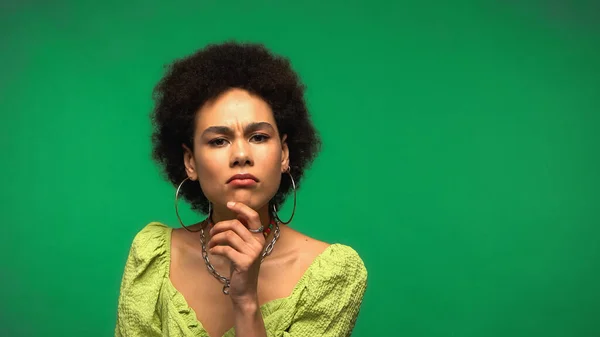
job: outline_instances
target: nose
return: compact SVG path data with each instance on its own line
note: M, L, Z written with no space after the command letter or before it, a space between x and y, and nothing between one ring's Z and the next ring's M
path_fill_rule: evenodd
M249 145L243 140L237 140L232 144L231 148L232 150L230 164L231 167L240 166L240 167L249 166L253 166L253 161L251 153L251 149Z

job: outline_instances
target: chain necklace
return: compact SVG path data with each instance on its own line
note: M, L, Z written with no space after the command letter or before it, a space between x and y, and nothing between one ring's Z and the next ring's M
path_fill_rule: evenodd
M223 293L228 296L229 293L230 283L230 279L219 274L210 262L206 248L206 239L204 233L204 229L205 228L201 227L200 232L200 238L202 249L202 255L208 270L217 280L224 284L223 289ZM267 256L271 254L274 246L280 235L279 221L277 219L275 222L275 228L274 235L271 241L263 252L261 256L261 264Z

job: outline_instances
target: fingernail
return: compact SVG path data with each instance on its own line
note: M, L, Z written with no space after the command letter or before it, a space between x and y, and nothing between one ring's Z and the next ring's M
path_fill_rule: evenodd
M233 202L228 202L227 205L228 207L232 207L237 203Z

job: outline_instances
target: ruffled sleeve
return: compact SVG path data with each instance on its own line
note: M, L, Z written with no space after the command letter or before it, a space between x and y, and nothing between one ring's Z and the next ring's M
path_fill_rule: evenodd
M309 270L310 274L302 297L298 303L298 308L290 326L283 335L288 337L297 336L349 336L355 325L367 284L367 271L363 262L356 251L348 246L337 244L328 248Z
M144 227L135 237L132 243L126 263L121 283L115 332L115 336L125 336L129 337L142 336L161 336L161 320L159 316L159 296L164 277L168 271L167 250L166 246L170 228L160 223L153 222Z

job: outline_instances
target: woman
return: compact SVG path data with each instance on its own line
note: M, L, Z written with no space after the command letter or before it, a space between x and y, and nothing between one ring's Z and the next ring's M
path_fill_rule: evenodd
M116 336L344 336L351 334L366 287L367 273L362 260L351 247L340 244L329 244L306 236L286 225L291 219L280 219L277 209L289 194L294 198L294 212L296 204L296 192L303 174L318 152L320 141L310 119L304 99L304 87L287 59L274 55L261 45L228 42L207 47L186 58L174 62L153 93L156 103L153 113L153 157L162 167L165 177L177 187L175 203L184 198L198 211L208 215L204 221L192 225L181 222L182 228L174 229L160 223L150 223L138 233L133 241L123 276L119 300ZM328 219L315 219L314 225L327 225Z

